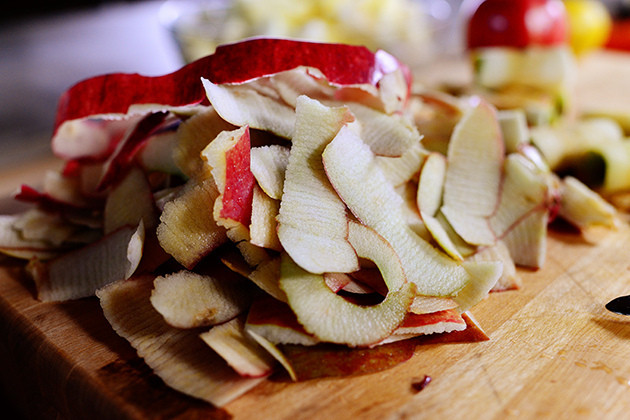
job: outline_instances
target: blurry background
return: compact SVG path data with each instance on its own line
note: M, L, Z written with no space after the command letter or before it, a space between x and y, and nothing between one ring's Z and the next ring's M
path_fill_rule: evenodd
M157 75L174 71L186 61L210 52L214 45L199 44L199 36L221 27L220 43L259 33L281 36L289 35L326 40L336 40L364 44L374 48L380 45L406 60L427 61L430 28L440 28L446 42L458 41L450 29L436 23L450 22L462 0L363 0L361 14L357 10L355 1L330 0L312 1L279 0L234 0L239 9L227 17L224 6L227 2L223 0L114 1L98 0L61 0L32 6L31 2L11 2L0 17L0 167L4 168L17 162L47 154L57 99L62 92L73 84L85 78L108 72L136 72L147 75ZM285 11L285 18L277 19L279 9ZM190 11L205 11L191 18ZM185 47L187 55L181 55L178 47ZM176 32L181 43L177 44L173 36ZM271 18L273 24L263 23Z
M11 2L12 7L5 15L3 11L0 27L0 167L5 167L26 157L31 158L47 153L48 139L51 133L57 99L64 90L81 79L98 74L117 71L134 72L155 75L173 71L181 64L180 55L168 33L159 24L156 17L160 2L118 2L76 1L46 2L42 8L34 8L30 2ZM19 3L29 5L29 10L19 9ZM53 4L60 8L52 9Z
M48 153L48 139L51 133L57 99L62 92L76 82L85 78L108 72L136 72L147 75L158 75L176 70L186 61L206 54L212 50L214 43L198 42L209 34L220 42L227 42L254 34L288 36L363 44L371 48L384 48L412 66L419 67L431 61L435 55L453 55L461 52L463 16L481 0L232 0L233 9L228 10L224 7L230 0L151 0L145 1L61 0L33 6L30 2L9 2L0 16L0 168ZM630 0L605 0L611 10L621 10Z

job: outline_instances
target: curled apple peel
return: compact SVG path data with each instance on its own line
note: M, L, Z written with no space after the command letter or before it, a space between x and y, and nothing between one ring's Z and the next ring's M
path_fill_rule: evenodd
M410 92L407 69L388 54L360 47L258 38L220 47L216 53L169 75L154 77L114 73L75 84L61 99L53 140L53 151L66 162L61 171L48 174L41 191L24 185L15 197L35 205L35 212L0 218L0 252L24 259L37 258L28 266L42 300L72 299L97 293L108 321L169 386L219 406L231 401L272 373L275 358L293 379L376 369L359 367L379 345L423 334L443 334L461 341L457 330L474 328L468 339L488 339L465 312L494 290L518 287L514 264L537 266L543 263L548 219L555 212L579 226L611 222L615 212L584 185L554 175L544 158L565 153L548 145L539 152L528 141L537 131L510 117L501 124L492 105L478 99L428 91ZM411 358L415 340L393 344L399 355L378 370ZM323 348L326 366L311 367L295 354L310 352L312 361ZM325 349L335 342L352 348L328 353ZM623 153L612 172L625 173ZM461 196L461 190L474 190L474 196ZM212 328L199 336L198 325ZM351 351L354 361L339 358Z

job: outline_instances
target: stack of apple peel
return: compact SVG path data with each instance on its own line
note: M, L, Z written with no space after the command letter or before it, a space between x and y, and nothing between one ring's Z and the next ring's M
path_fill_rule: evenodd
M468 311L491 291L519 288L515 266L538 268L544 263L547 225L556 214L583 230L595 225L614 226L618 218L614 208L575 177L562 178L552 172L539 148L534 146L522 112L498 111L481 97L453 97L437 91L413 89L407 68L387 53L352 46L271 39L254 39L219 47L217 52L166 76L146 77L133 74L115 74L88 79L75 85L61 98L51 148L66 163L61 171L47 174L40 189L22 185L15 197L34 205L23 213L0 216L0 251L26 261L41 301L54 302L97 296L107 319L169 387L219 406L227 404L270 376L280 364L294 380L299 377L282 347L286 345L315 346L323 342L355 348L370 348L429 334L447 334L476 325Z

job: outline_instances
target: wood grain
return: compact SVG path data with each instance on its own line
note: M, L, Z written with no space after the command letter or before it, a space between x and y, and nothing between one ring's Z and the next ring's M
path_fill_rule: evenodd
M412 359L384 372L345 378L325 378L291 384L283 374L270 379L221 410L168 389L138 358L132 348L109 327L95 298L59 304L42 303L35 300L32 284L20 274L20 266L8 259L0 261L0 387L28 418L167 418L304 419L321 418L350 419L465 418L502 419L506 418L535 419L627 418L630 408L630 319L605 311L604 304L618 295L630 293L630 229L626 223L616 231L602 233L593 243L574 233L560 230L551 230L546 263L540 271L519 270L524 282L521 290L493 294L471 311L491 338L487 342L419 345ZM27 176L36 180L53 162L30 162ZM0 178L1 191L12 189L22 181L20 174ZM433 380L421 391L414 390L413 384L427 375ZM0 213L10 209L7 200L0 203ZM630 68L630 59L624 59L622 68Z

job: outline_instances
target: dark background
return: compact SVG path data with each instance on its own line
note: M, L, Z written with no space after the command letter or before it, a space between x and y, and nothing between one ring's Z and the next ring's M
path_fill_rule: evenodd
M113 2L106 0L73 0L49 1L33 3L26 1L17 1L13 0L4 5L0 14L0 22L5 22L11 20L17 20L32 17L42 17L51 14L82 9L87 9ZM135 0L120 0L119 3L133 3Z

